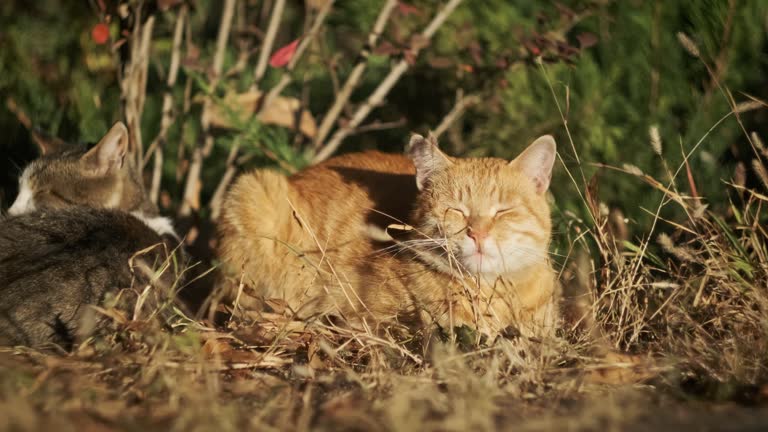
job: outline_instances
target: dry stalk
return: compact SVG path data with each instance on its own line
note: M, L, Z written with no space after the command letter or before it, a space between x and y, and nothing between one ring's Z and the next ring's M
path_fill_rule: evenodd
M262 109L270 104L292 80L290 73L294 68L305 52L309 45L317 35L333 5L333 0L330 0L323 5L316 18L308 35L302 39L289 63L286 68L286 72L282 76L280 82L265 96L263 96L258 108L253 115L257 116ZM219 183L216 188L210 203L211 213L212 220L217 220L221 211L221 207L225 193L229 185L234 178L239 164L237 163L240 144L236 143L230 151L227 162L227 168ZM279 23L279 18L278 14L282 16L282 10L277 10L278 4L276 4L270 22L270 30L275 22ZM271 47L265 45L262 49L262 55L268 58ZM257 78L261 79L257 70ZM258 84L257 80L254 84L254 86Z
M131 45L130 60L125 67L123 77L120 84L124 105L124 112L131 142L135 149L136 163L141 164L143 157L143 147L141 131L141 118L144 108L146 93L147 74L149 62L149 54L155 20L155 16L149 16L145 23L141 22L142 5L140 3L134 12L136 17L135 24L131 37Z
M398 3L398 0L387 0L380 12L372 29L367 38L367 42L363 47L358 56L358 61L336 97L332 106L326 113L315 137L314 146L319 147L328 135L331 129L336 122L341 112L348 101L353 91L359 83L367 67L368 58L378 39L382 33L395 7Z
M468 96L463 96L459 97L456 103L449 113L444 117L433 133L437 137L443 134L456 120L462 116L466 109L480 102L479 96L475 95L470 95Z
M348 123L334 134L328 143L321 147L313 159L312 163L319 163L331 156L338 148L343 140L352 133L355 128L360 125L365 118L369 115L373 108L379 105L409 67L408 63L405 59L401 59L390 71L386 78L382 81L376 89L362 105L357 110ZM429 25L420 35L422 40L425 44L430 41L436 32L462 0L450 0L433 18ZM420 50L419 46L412 47L416 53Z
M274 5L264 40L262 45L254 76L254 82L252 85L252 90L256 90L266 71L269 59L283 13L285 4L285 0L277 0Z
M211 211L211 217L212 221L217 221L221 213L221 209L225 193L229 185L234 178L238 167L237 158L240 145L239 140L231 147L227 160L227 168L218 185L212 197L210 205Z
M264 40L260 49L260 53L255 72L254 82L251 87L252 92L257 90L258 86L266 72L269 58L284 11L285 0L277 0L274 5ZM217 220L221 211L221 206L226 190L233 179L237 169L237 158L240 146L239 141L233 145L228 156L225 172L216 188L210 204L212 220Z
M334 0L328 0L319 11L317 16L307 36L302 39L279 81L262 100L259 111L265 107L270 105L273 99L282 93L286 86L292 82L292 78L291 73L302 56L317 35L334 3ZM254 115L258 115L257 111Z
M146 165L154 153L154 160L153 171L150 190L150 198L156 205L159 196L162 173L163 157L163 148L167 138L167 133L175 118L173 107L174 102L172 90L176 83L181 57L181 50L182 38L188 10L188 6L184 3L181 7L177 16L174 31L170 66L168 76L166 83L167 87L163 97L161 127L160 131L147 150L146 154L143 161L142 168Z
M199 145L195 148L187 177L182 203L179 210L179 216L189 216L192 211L200 208L200 196L201 182L200 177L204 161L212 149L214 142L210 129L210 120L209 115L212 102L209 98L205 101L201 121L204 137L203 146ZM215 89L221 76L225 52L237 0L226 0L224 6L220 23L213 63L213 68L210 88Z
M350 135L355 135L372 131L391 129L405 126L407 123L406 119L403 117L397 120L389 122L385 122L375 121L371 123L361 126L355 129Z

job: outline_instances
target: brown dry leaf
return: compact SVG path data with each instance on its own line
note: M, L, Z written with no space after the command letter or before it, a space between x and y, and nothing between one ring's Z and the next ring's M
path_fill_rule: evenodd
M210 120L211 126L219 128L232 128L229 109L239 116L238 121L247 122L251 117L258 107L263 94L261 91L252 91L241 94L231 94L225 97L223 104L227 109L217 106L211 105L209 110L206 114ZM272 124L289 128L296 128L296 114L301 108L301 103L297 98L281 96L276 96L270 104L262 109L258 116L258 120L265 124ZM309 138L313 138L318 130L314 117L307 111L302 109L298 127L299 131Z
M274 312L274 313L282 315L289 310L288 304L285 300L277 298L271 298L265 300L266 305L270 307Z
M226 352L225 352L218 355L221 360L230 363L239 363L249 365L253 367L261 366L267 362L267 363L271 360L278 359L278 357L270 357L263 355L265 354L253 351L235 350L231 350Z
M284 380L269 374L254 372L249 372L242 378L234 380L228 390L235 396L241 396L251 394L257 394L267 388L273 388L279 386L283 386L287 385Z
M203 352L208 355L219 354L227 353L233 350L231 345L227 342L220 339L208 339L204 344L202 348Z
M319 370L326 369L328 365L326 363L321 357L321 351L320 345L317 339L313 338L309 343L307 347L308 366L315 370Z
M108 400L106 401L101 401L88 408L88 411L97 415L102 419L116 420L125 415L127 407L126 402L122 400Z
M384 41L374 48L373 53L374 55L387 56L400 53L402 51L398 48L397 48L391 43L387 41Z
M104 308L94 305L89 305L89 307L93 309L97 312L104 316L111 318L117 323L123 325L127 324L129 321L125 313L119 310L112 308Z
M258 325L255 325L238 329L234 332L234 336L246 344L251 345L265 346L271 344L275 337L275 333L271 331L264 326L256 324Z

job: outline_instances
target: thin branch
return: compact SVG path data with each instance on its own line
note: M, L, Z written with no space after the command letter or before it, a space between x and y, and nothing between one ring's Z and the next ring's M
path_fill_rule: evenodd
M226 52L226 48L230 32L236 4L236 0L225 0L224 11L223 9L221 20L213 63L213 81L217 82L221 74L224 59Z
M214 142L210 129L210 107L212 103L211 99L207 98L204 104L201 121L204 137L204 142L202 146L198 145L193 154L187 177L182 203L179 210L179 216L189 216L192 210L200 209L200 177L204 160L212 149ZM217 87L221 74L225 52L235 8L236 0L226 0L222 14L214 57L210 88L214 89Z
M176 18L169 71L166 83L167 87L163 97L161 127L160 131L148 149L143 161L142 167L146 165L150 157L154 154L154 163L150 191L150 198L156 205L158 200L162 175L163 156L163 148L167 138L167 133L174 120L173 102L174 102L172 91L177 79L181 58L181 49L184 27L188 10L188 5L182 5Z
M407 122L405 118L400 119L395 121L387 122L374 121L374 122L364 125L360 126L353 131L350 135L354 135L368 132L373 131L383 130L396 128L404 126Z
M261 49L254 76L254 82L251 88L255 90L262 79L266 72L269 59L283 14L285 4L285 0L276 0L273 8L268 27Z
M347 103L353 91L359 83L367 67L368 59L372 49L374 48L390 17L392 12L399 2L396 0L387 0L380 12L364 46L358 56L358 60L340 92L338 94L333 104L324 116L315 138L314 144L316 148L320 146L328 135L331 129L336 122L342 110Z
M137 164L141 164L143 157L143 147L141 131L141 117L143 113L146 94L147 73L149 62L149 54L155 19L154 15L148 17L144 23L141 22L141 3L135 11L135 25L131 37L131 48L130 59L125 69L125 73L121 82L121 92L124 98L124 112L131 144L135 150L134 154Z
M319 12L308 35L302 39L278 84L267 95L263 96L257 109L254 113L255 116L271 102L291 80L289 72L293 70L311 42L316 36L333 4L333 0L327 2ZM239 144L233 147L228 158L227 168L216 189L210 203L212 220L216 220L219 216L224 195L229 185L234 178L239 165L237 155L239 148ZM264 149L265 155L276 161L285 168L285 164L281 163L280 159L270 151ZM266 46L262 49L262 53L270 53ZM270 27L275 20L274 13L270 20ZM275 9L280 5L276 4Z
M186 155L188 149L182 137L182 140L177 147L175 180L177 188L180 188L182 182L188 170L189 162ZM192 88L193 80L189 79L185 83L183 95L182 108L182 120L179 126L180 136L184 136L185 123L189 119L189 115L192 105ZM185 33L185 48L188 53L193 46L192 33L192 27L190 14L186 14L185 27L190 30Z
M254 81L250 89L256 91L266 72L268 63L283 14L285 5L285 0L276 0L272 10L267 30L262 44L256 68L254 74ZM227 167L225 172L216 188L210 203L211 213L212 220L217 220L221 211L221 206L226 190L236 174L237 168L238 152L241 144L238 142L231 148L227 161Z
M480 99L477 95L470 95L468 96L460 97L452 109L442 120L433 133L436 138L443 134L455 121L463 115L467 108L478 103Z
M294 68L312 41L318 33L333 4L333 0L327 2L319 12L308 35L302 39L282 76L280 81L267 95L263 97L259 106L254 115L257 115L262 109L270 104L273 99L279 95L292 79L290 73ZM220 214L221 206L226 190L233 179L239 165L237 162L237 152L239 149L239 145L235 145L231 151L228 158L227 169L225 173L218 184L210 205L212 210L212 219L216 220ZM271 152L265 149L264 151L266 155L280 163L281 161ZM270 50L264 49L262 52L268 53ZM270 26L274 18L274 14L271 19Z
M257 50L251 50L251 41L254 37L263 41L264 34L257 29L249 29L247 22L247 15L248 7L247 2L239 2L235 12L236 28L233 32L237 37L238 57L234 65L224 72L224 78L236 76L243 72L248 66L251 55Z
M317 35L334 3L334 0L328 0L319 11L317 16L308 35L301 40L293 56L288 64L277 85L274 86L262 101L260 110L269 105L277 97L292 80L291 73L307 48Z
M321 148L312 160L313 163L321 162L331 156L338 148L343 140L353 132L375 107L379 105L409 67L408 63L405 59L401 59L390 71L388 75L370 96L357 110L350 121L333 135L330 141ZM421 34L421 38L424 43L428 42L439 28L462 0L450 0L434 17L428 26ZM412 49L418 53L420 46L416 46Z
M240 146L240 142L236 142L231 149L227 161L227 168L215 191L210 203L211 211L211 217L212 221L218 220L221 212L221 208L226 190L233 179L237 171L238 163L237 157Z

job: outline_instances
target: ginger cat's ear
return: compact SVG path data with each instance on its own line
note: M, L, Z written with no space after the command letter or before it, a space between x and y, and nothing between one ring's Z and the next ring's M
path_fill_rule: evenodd
M416 170L417 189L422 190L429 178L435 173L453 164L450 158L439 150L436 137L431 132L426 139L422 136L417 134L413 134L406 149L406 154L414 163Z
M533 182L538 193L543 193L548 189L550 182L554 163L556 156L556 144L554 138L550 135L545 135L537 139L516 158L510 164L525 173Z
M102 175L119 168L123 166L125 156L129 149L129 140L128 131L125 125L121 122L117 122L98 143L81 158L95 174Z

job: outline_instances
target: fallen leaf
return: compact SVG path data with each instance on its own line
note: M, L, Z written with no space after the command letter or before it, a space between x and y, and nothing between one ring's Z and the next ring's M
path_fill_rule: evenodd
M321 350L320 345L316 339L312 339L307 347L307 354L308 366L316 370L322 369L326 369L327 365L320 355Z
M285 313L289 308L288 304L285 300L276 298L265 299L265 303L276 313L281 315Z
M228 342L218 339L207 339L202 348L203 352L209 355L216 354L220 354L232 351L232 347Z

